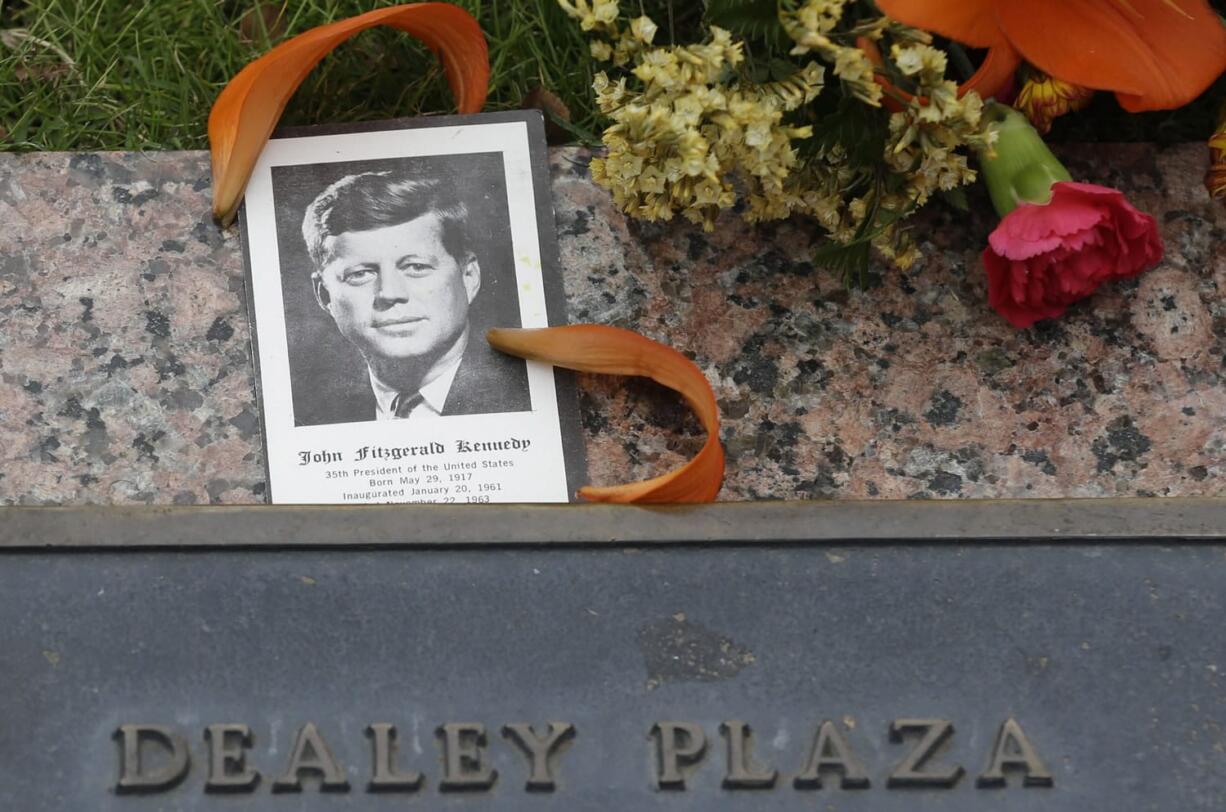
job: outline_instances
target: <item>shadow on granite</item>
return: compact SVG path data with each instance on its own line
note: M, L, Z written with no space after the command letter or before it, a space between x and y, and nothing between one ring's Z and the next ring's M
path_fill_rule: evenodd
M1226 210L1211 203L1200 182L1206 156L1202 144L1166 148L1130 145L1064 150L1076 178L1118 186L1161 223L1168 255L1160 266L1135 280L1110 286L1060 319L1018 332L989 309L978 254L993 223L985 198L975 198L971 217L935 206L912 222L925 257L910 273L886 272L874 290L848 292L829 273L811 267L814 232L799 220L750 229L730 214L710 236L688 225L629 223L587 177L585 151L553 150L553 190L571 319L628 326L683 349L707 373L721 404L729 466L722 499L1053 497L1226 494ZM252 503L264 500L263 464L237 231L219 232L210 219L208 156L204 153L0 154L0 503ZM703 438L682 404L650 382L582 377L581 400L592 481L605 483L649 476L697 452Z

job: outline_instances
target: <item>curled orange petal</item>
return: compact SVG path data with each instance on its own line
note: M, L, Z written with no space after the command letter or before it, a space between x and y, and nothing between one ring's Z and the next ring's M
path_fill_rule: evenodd
M418 38L440 57L460 113L473 113L481 110L488 90L489 70L487 43L477 22L467 11L448 3L414 3L380 9L309 30L287 41L245 66L225 87L213 105L208 125L212 161L215 216L225 225L232 223L254 165L293 93L323 57L354 34L381 24L398 28Z
M509 354L583 372L647 377L680 393L698 416L707 433L707 440L697 455L683 466L661 476L629 484L605 487L585 486L579 490L580 497L599 502L655 504L709 502L714 500L722 484L725 461L719 438L719 414L714 394L706 378L696 365L676 350L628 330L600 325L572 325L560 327L529 329L498 328L487 331L487 339L493 347Z

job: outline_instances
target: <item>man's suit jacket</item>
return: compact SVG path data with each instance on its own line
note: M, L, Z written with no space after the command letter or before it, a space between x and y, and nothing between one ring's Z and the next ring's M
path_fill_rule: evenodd
M531 409L525 362L519 359L504 355L470 340L445 401L442 416L526 411ZM367 375L363 373L360 384L351 385L335 396L322 394L299 405L297 397L294 404L295 425L302 426L371 421L376 420L377 403Z

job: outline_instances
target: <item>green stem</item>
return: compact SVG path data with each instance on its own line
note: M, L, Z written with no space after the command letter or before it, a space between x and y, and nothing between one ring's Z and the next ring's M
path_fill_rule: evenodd
M983 176L998 214L1003 217L1022 203L1046 204L1050 199L1053 184L1060 181L1071 181L1071 175L1050 150L1023 114L1013 109L993 102L986 107L986 116L996 127L999 137L991 153L980 150L978 156Z

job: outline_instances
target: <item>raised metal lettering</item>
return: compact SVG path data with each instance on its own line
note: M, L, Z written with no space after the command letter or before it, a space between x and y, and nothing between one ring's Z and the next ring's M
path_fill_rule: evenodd
M937 719L898 719L892 723L890 731L891 740L897 742L904 741L904 732L919 731L923 733L915 747L887 778L887 787L920 787L953 788L964 773L962 766L955 766L939 772L924 771L924 769L942 744L952 736L954 729L950 721Z
M307 723L298 731L288 767L285 774L274 782L272 786L273 792L298 792L302 790L301 776L303 772L320 775L320 791L345 792L350 788L344 771L330 751L313 723Z
M660 789L685 790L685 776L680 768L693 766L700 762L705 753L707 745L705 734L699 725L687 722L671 721L662 721L653 726L652 733L658 737L658 785Z
M978 777L977 786L984 788L1006 787L1005 769L1014 769L1022 772L1024 786L1053 787L1054 779L1015 719L1009 718L1001 726L993 747L988 768Z
M816 735L809 757L803 769L794 779L794 786L799 789L821 789L823 785L821 775L823 771L838 772L840 776L840 789L864 789L870 787L870 780L864 767L854 755L848 742L836 725L831 720L825 720L821 724Z
M399 773L395 765L397 749L396 744L396 730L393 725L386 723L375 723L368 726L366 732L373 740L373 770L372 777L367 786L368 791L377 792L416 791L422 786L423 776L418 772L414 771Z
M254 790L260 780L259 773L247 767L245 761L245 750L252 745L252 733L246 724L208 724L204 735L208 743L209 755L209 770L205 785L205 792L246 792Z
M768 769L752 764L752 749L749 742L751 730L746 722L733 720L721 723L720 730L726 739L727 747L727 769L722 785L725 789L770 789L775 785L778 775L778 770Z
M550 760L555 751L562 746L564 742L574 737L575 731L573 724L562 722L549 722L549 733L544 738L537 735L529 723L511 723L503 726L502 735L516 744L529 759L530 773L525 786L528 791L550 792L556 790L556 781Z
M169 790L178 784L187 774L190 760L187 741L166 726L126 724L119 726L113 737L121 741L120 776L115 788L117 793L148 793ZM154 770L147 770L142 760L142 743L146 741L157 742L169 752L169 761Z
M488 790L496 781L497 773L484 759L482 748L486 745L486 732L483 725L476 723L448 723L439 727L436 732L443 741L444 771L440 786L443 791L475 791Z

